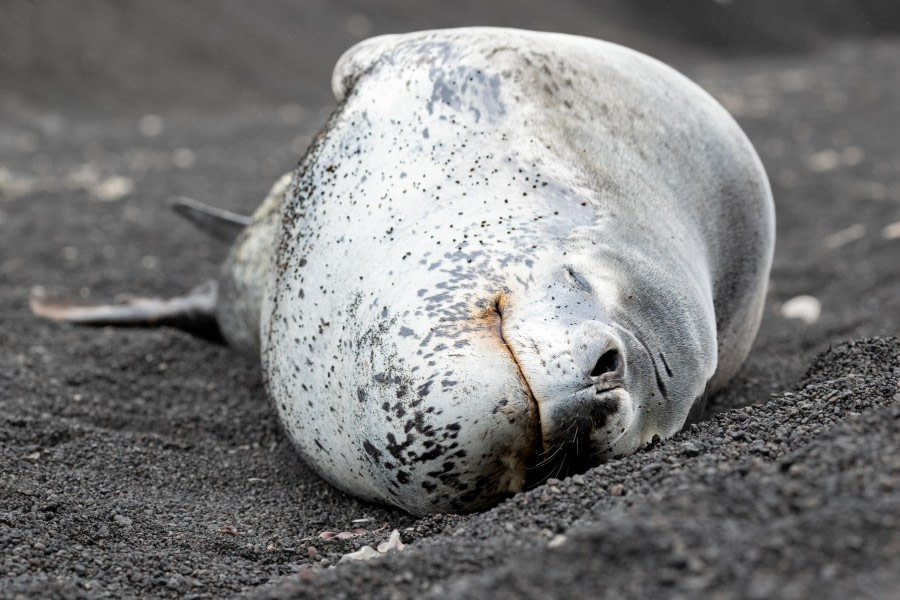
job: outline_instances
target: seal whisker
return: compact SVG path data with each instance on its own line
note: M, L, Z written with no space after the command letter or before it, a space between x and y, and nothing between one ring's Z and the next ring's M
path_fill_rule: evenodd
M573 440L575 444L575 451L576 457L579 453L579 443L578 432L578 428L576 425L575 430L575 432L573 438Z
M545 480L550 478L559 479L562 472L563 468L566 468L568 473L568 453L567 450L564 454L562 459L559 463L555 471L551 477L547 477Z
M557 444L555 448L551 454L540 462L536 464L532 467L526 467L526 469L537 469L552 462L555 457L563 448L565 444L561 443Z

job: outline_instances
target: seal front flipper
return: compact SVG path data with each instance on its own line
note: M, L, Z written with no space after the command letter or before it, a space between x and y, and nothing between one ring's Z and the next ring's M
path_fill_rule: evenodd
M35 315L56 321L91 326L169 326L178 328L205 339L221 342L223 338L216 317L216 307L218 299L218 283L211 280L194 288L184 295L167 299L149 298L131 298L121 303L102 305L78 305L63 299L31 297L30 308Z
M187 197L175 197L168 201L169 207L178 214L188 220L199 229L222 241L233 243L238 236L251 221L250 217L213 207Z

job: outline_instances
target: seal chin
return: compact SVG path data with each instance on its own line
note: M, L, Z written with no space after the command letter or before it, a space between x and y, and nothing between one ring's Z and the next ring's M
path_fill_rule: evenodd
M632 353L616 330L604 322L588 319L576 326L561 331L545 326L534 314L541 312L531 307L520 307L518 311L512 311L499 327L503 341L534 406L536 437L540 444L528 469L527 482L540 482L543 478L569 475L585 470L621 453L634 423L636 411L629 384L629 358Z
M526 487L537 485L549 478L562 478L583 472L612 458L631 451L631 434L634 430L636 412L631 396L624 388L619 387L603 391L599 399L592 389L579 392L565 404L574 408L564 415L557 411L552 426L542 428L542 448L528 468Z

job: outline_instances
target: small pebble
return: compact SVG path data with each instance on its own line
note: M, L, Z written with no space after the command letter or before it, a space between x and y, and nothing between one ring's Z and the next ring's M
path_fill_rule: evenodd
M161 134L164 126L163 120L160 116L153 114L146 114L138 122L138 129L141 134L147 137L155 137Z
M354 552L348 553L342 556L338 562L342 563L351 561L368 560L382 556L382 554L370 546L367 545Z
M560 546L564 544L567 540L567 536L561 534L557 534L548 542L547 546L550 548L555 548Z
M393 530L390 535L388 540L378 545L377 550L382 553L386 553L392 551L401 551L405 548L405 544L402 543L400 539L400 534L398 530Z
M117 514L113 516L113 521L120 526L125 527L132 525L132 519L126 516Z
M790 299L781 306L780 313L782 317L789 319L798 319L809 325L814 324L819 318L821 314L821 302L816 298L809 295L800 295Z
M825 237L825 244L828 248L835 249L839 248L864 237L866 233L866 227L862 224L854 224L844 229L840 230Z
M685 442L681 444L681 448L684 454L689 457L698 456L701 452L699 447L695 444L691 442Z

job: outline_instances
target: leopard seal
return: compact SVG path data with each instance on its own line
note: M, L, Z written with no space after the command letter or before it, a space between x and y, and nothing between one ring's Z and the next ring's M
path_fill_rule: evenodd
M420 513L478 510L545 478L577 472L678 432L708 394L726 384L747 356L760 321L774 244L774 211L769 185L759 158L736 122L704 91L665 64L619 45L576 36L496 28L464 28L375 37L353 46L336 64L332 84L339 105L292 176L280 182L249 221L214 215L239 231L215 290L187 296L194 312L211 312L229 344L260 356L266 389L293 444L322 477L355 496ZM184 301L170 311L185 313Z

